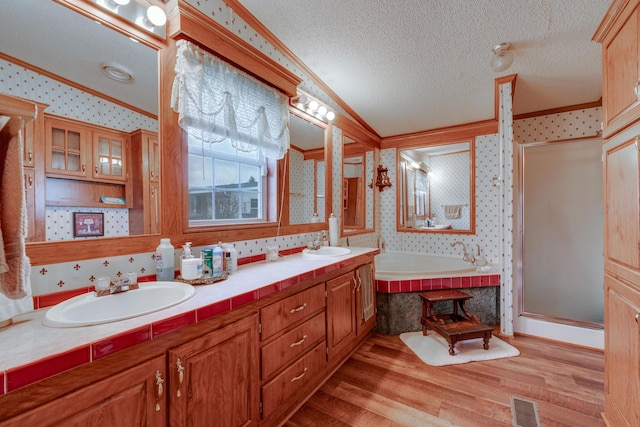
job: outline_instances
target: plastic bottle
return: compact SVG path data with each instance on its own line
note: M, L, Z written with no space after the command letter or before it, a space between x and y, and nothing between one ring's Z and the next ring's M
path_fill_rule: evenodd
M220 243L219 245L215 245L212 249L211 260L211 265L212 275L214 275L224 272L224 251Z
M188 280L193 280L197 279L201 276L198 272L198 264L202 265L201 264L201 259L196 258L192 255L191 246L191 242L187 242L183 247L183 251L181 261L181 275L183 279Z
M225 253L227 257L227 266L226 270L228 274L238 270L238 266L237 261L237 251L232 243L225 244Z
M175 276L174 262L174 248L171 243L169 238L161 238L159 246L156 249L156 279L159 281L173 281Z

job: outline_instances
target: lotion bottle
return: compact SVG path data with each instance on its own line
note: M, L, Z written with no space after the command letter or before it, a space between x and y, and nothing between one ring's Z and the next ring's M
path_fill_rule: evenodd
M181 275L183 279L188 280L194 280L200 277L198 266L201 262L201 259L196 258L192 255L191 246L191 242L187 242L183 247L183 252L181 260Z

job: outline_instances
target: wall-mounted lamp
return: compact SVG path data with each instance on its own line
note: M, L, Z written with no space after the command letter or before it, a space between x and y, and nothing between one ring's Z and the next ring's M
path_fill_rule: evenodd
M107 11L120 17L131 23L136 25L162 38L166 38L166 14L162 7L155 5L150 6L141 3L136 0L93 0L94 3L107 10Z
M314 99L305 94L301 94L301 95L291 98L290 103L293 106L319 119L324 120L330 121L335 119L335 113L329 109L325 105Z
M496 45L492 48L493 56L491 60L491 67L493 71L498 72L503 71L507 69L512 65L514 57L513 52L510 50L512 45L507 42Z
M388 176L388 169L379 164L377 171L377 176L374 185L373 181L369 186L371 189L375 184L378 188L381 193L384 189L384 188L392 186L391 182Z

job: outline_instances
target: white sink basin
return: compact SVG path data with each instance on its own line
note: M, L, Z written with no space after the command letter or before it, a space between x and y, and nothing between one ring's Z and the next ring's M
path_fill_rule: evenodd
M111 295L98 297L92 292L74 297L56 305L47 311L42 323L46 326L63 328L93 325L112 322L139 316L161 310L180 303L192 297L195 293L195 287L179 282L143 282L138 289Z
M339 247L331 246L325 246L316 250L304 249L302 253L303 258L310 259L320 259L328 257L340 256L349 254L352 251L348 248Z

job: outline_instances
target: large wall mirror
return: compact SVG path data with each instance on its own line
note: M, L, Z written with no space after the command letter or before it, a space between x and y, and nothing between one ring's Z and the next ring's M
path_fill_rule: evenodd
M373 203L373 190L370 184L373 178L374 149L370 146L359 141L345 132L343 136L342 179L341 190L342 216L342 235L358 234L372 231L374 222Z
M289 223L293 225L314 222L323 222L327 221L326 206L327 202L326 193L326 179L325 136L326 126L323 122L298 114L297 110L292 108L290 118L290 143L291 147L289 151Z
M55 1L23 0L3 3L3 14L9 18L0 27L0 61L4 93L41 103L40 121L32 124L41 128L26 128L27 138L33 142L32 152L24 155L34 159L24 167L34 174L35 189L32 203L28 207L41 232L30 240L32 246L42 242L54 242L140 235L157 233L159 226L159 209L158 68L158 44L142 39L136 40ZM144 195L139 191L140 173L148 173ZM79 194L89 192L93 195L80 200ZM143 140L146 145L144 155L139 150ZM78 213L87 223L74 219ZM84 235L73 227L88 230Z
M470 234L475 233L475 147L474 140L460 142L403 149L397 151L398 202L398 230L402 231Z

